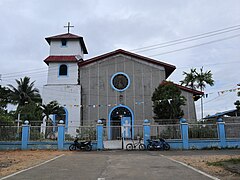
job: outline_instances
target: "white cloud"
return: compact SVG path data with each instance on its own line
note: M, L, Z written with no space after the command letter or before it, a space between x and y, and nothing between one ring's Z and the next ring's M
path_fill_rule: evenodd
M2 84L12 83L15 79L27 75L32 76L40 88L45 83L47 66L43 63L43 59L49 54L49 47L44 38L49 36L63 33L67 31L63 27L69 20L75 27L70 31L83 36L89 52L86 58L92 57L119 48L129 50L195 35L239 24L240 16L240 1L236 0L221 1L215 0L204 0L200 1L196 0L174 0L170 1L156 0L146 1L140 0L105 1L95 0L91 1L67 0L52 1L46 0L20 0L0 0L0 7L1 38L0 49L1 54L0 65L0 73L3 79ZM239 38L236 38L195 48L177 52L154 57L154 59L158 59L177 66L177 70L170 76L170 80L178 81L182 79L182 71L187 71L192 67L199 67L203 66L207 70L212 70L216 84L214 87L207 88L206 92L222 90L233 87L239 82L240 54L239 47L240 43ZM233 101L237 99L237 95L231 95L217 98L207 103L205 108L206 114L224 109L233 108ZM158 54L218 39L240 33L238 29L238 31L210 38L169 47L139 53L147 56ZM38 68L43 69L42 73L34 73L28 70ZM14 74L10 77L6 78L6 74L21 71L26 73Z

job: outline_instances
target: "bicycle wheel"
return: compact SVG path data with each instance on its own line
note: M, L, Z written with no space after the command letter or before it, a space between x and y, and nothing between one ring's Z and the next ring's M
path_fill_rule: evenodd
M163 146L164 150L170 150L170 145L167 143L166 142Z
M76 146L73 144L72 143L69 147L70 152L71 151L76 150Z
M145 151L146 147L145 145L141 143L139 146L139 150L143 151L144 149Z
M133 145L130 143L129 142L126 146L126 150L131 151L129 150L133 150Z

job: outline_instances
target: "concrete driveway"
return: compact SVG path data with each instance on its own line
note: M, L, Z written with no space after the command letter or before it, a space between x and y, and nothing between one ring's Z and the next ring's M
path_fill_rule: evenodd
M126 151L110 151L96 152L76 152L70 153L68 152L63 156L40 166L28 170L7 178L9 180L22 180L31 179L38 180L47 179L56 180L63 179L74 180L78 179L87 180L108 180L112 179L117 180L160 180L169 179L167 180L176 179L186 179L203 180L214 179L191 169L183 165L166 158L174 151L167 152L147 151L134 151L130 152ZM161 155L167 153L169 154L166 156Z

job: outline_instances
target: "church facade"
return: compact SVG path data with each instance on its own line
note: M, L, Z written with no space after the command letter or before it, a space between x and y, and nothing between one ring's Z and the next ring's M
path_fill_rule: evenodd
M95 125L98 119L103 119L104 124L108 127L117 126L121 126L124 121L132 127L130 136L134 136L133 125L142 125L144 119L150 119L154 124L153 115L154 117L151 98L156 87L170 76L176 68L172 65L120 49L90 59L84 60L84 54L88 54L83 38L74 34L68 33L46 38L50 46L50 55L44 61L48 66L48 78L47 83L43 89L43 102L48 103L53 100L57 100L65 109L65 124L70 134L74 134L73 130L68 129L68 127ZM187 104L183 108L186 119L196 120L196 116L193 95L202 95L202 92L192 90L178 85L187 100ZM113 138L113 133L109 133L109 139Z

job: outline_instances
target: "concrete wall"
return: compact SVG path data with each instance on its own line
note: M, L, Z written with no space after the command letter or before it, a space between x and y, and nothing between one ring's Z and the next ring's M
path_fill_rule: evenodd
M70 133L73 135L76 135L75 128L69 128L70 126L78 127L81 125L80 116L81 116L80 112L81 98L80 96L81 92L81 86L79 85L45 85L43 88L43 103L46 104L53 100L57 100L60 104L62 106L67 109L68 122L68 133Z
M189 123L193 123L196 122L196 113L194 101L193 96L193 94L186 91L181 90L182 94L186 99L186 105L182 107L182 109L184 112L184 117L186 120L187 118Z
M151 98L152 94L155 89L165 78L165 71L164 67L157 66L150 63L146 63L134 58L128 56L122 55L118 55L81 67L80 68L80 83L82 87L83 120L83 125L95 124L97 119L102 118L108 119L108 115L112 108L117 105L122 104L126 105L134 112L135 120L135 124L142 124L143 119L152 119L153 115ZM115 91L111 86L110 81L112 76L118 72L124 72L129 76L131 83L128 89L122 92ZM100 106L92 107L88 107L88 105L102 105ZM123 98L119 98L121 94ZM136 102L144 102L140 104Z
M63 56L72 55L80 55L82 58L82 60L84 56L83 53L82 48L80 44L79 40L67 40L67 44L66 46L62 46L61 40L51 40L50 49L50 56L58 56L65 55Z
M78 82L78 67L77 63L69 63L63 62L61 63L49 63L48 72L47 84L77 84ZM67 65L68 69L68 73L67 76L59 76L59 66L63 64Z

